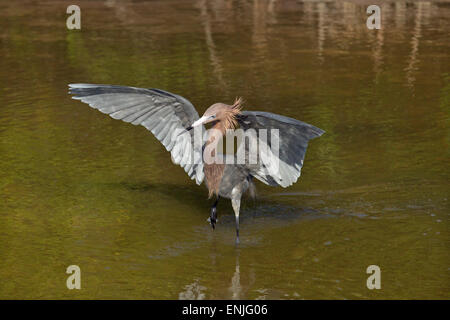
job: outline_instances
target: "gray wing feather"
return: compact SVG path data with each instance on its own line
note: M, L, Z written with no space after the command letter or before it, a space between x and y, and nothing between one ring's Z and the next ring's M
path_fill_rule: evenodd
M73 99L77 99L102 112L109 115L113 118L137 125L141 125L150 130L171 154L173 161L183 167L191 179L195 179L197 184L201 184L204 178L203 165L201 161L194 163L190 161L195 154L202 154L201 143L198 147L194 142L193 132L188 133L185 131L199 116L193 105L186 98L158 89L149 89L121 86L89 84L69 84L70 94L74 94ZM185 133L180 135L184 129Z
M255 165L247 164L247 168L254 177L263 182L269 185L287 187L296 182L300 176L307 147L309 140L321 136L324 132L323 130L301 121L291 118L267 112L253 111L243 111L238 117L238 121L242 129L246 130L251 129L256 129L258 139L259 135L258 129L267 129L267 148L258 148L258 161ZM276 142L279 145L278 154L271 151ZM244 143L239 147L246 148L245 152L247 155L249 151L248 143ZM271 135L271 129L278 129L279 135ZM261 146L261 141L258 141L258 146ZM276 163L277 165L271 166Z

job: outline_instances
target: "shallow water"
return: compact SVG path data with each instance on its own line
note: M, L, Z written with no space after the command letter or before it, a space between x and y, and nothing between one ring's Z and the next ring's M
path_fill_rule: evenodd
M450 90L450 2L399 2L382 5L382 30L367 30L365 7L361 2L237 1L180 1L126 2L110 1L77 1L82 13L82 29L69 31L65 26L67 1L0 1L0 298L12 298L259 299L449 298L450 280L449 196ZM235 96L244 96L247 109L269 111L300 119L326 130L326 134L310 143L300 180L289 189L273 188L258 183L258 201L245 200L241 213L241 246L234 247L234 220L229 200L218 203L219 223L213 232L206 221L211 203L203 186L196 186L181 169L170 162L170 155L147 130L114 120L67 96L67 84L76 82L117 84L165 89L187 97L201 113L215 101L231 102ZM81 267L81 290L67 290L65 270L70 264ZM374 264L381 268L381 290L368 290L366 268Z

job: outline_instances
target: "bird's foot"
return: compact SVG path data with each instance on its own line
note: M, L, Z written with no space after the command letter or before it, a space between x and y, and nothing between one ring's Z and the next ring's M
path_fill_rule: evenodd
M211 225L213 229L215 229L215 225L218 221L218 219L217 218L209 217L207 220Z
M217 210L216 208L218 203L219 197L218 197L215 202L211 208L210 214L210 218L208 218L208 221L211 225L214 231L215 228L215 224L218 222L217 215Z

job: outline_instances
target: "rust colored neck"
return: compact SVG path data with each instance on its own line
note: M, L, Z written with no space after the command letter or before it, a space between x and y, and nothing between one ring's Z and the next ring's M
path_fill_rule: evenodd
M222 179L225 167L223 161L220 163L204 163L204 171L206 183L209 191L209 197L213 197L213 194L219 195L220 184ZM215 123L208 133L208 137L205 148L204 153L204 157L215 157L216 155L218 143L225 133L226 131L226 127L222 121L217 121L219 122Z

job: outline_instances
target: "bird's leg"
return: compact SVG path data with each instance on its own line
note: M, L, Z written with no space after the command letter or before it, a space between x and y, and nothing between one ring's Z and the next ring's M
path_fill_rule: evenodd
M232 199L232 206L235 214L236 226L236 244L239 244L239 219L240 203L240 199Z
M212 207L211 208L210 217L209 221L213 229L215 229L215 225L217 221L217 216L216 209L218 202L219 198L218 196Z

